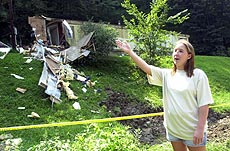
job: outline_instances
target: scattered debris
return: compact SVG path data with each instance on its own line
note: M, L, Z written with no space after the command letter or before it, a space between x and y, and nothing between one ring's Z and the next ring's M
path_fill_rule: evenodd
M18 107L18 110L25 110L25 107Z
M11 48L7 45L3 43L0 41L0 59L4 59L9 52L10 52Z
M101 112L97 111L91 110L92 113L96 113L99 114Z
M36 42L31 50L31 54L34 58L39 60L44 61L43 71L42 72L38 85L39 85L46 89L45 93L51 96L50 97L51 102L57 103L61 103L63 101L60 99L61 95L61 90L64 89L68 97L68 99L76 99L78 98L70 88L70 83L67 81L72 80L76 80L81 81L83 85L88 85L86 86L91 87L95 85L95 82L92 82L89 77L87 77L83 76L80 72L75 69L74 69L67 63L73 60L78 59L83 56L79 55L75 55L78 53L77 52L71 48L70 49L62 50L55 49L57 50L55 50L49 47L49 48L44 44L42 40L37 40L37 42ZM93 44L90 42L94 32L93 32L88 35L84 36L79 42L76 47L77 47L84 55L87 50L84 49L91 47ZM86 92L86 88L82 91ZM74 55L74 58L70 59L69 58L73 57ZM89 50L88 53L86 54L89 54Z
M26 53L26 51L30 52L28 51L30 50L25 50L25 49L21 47L17 47L16 50L21 54Z
M15 89L17 90L15 91L17 91L24 94L27 90L28 89L24 89L19 87Z
M78 74L74 74L74 78L77 80L82 82L82 84L84 84L85 86L85 84L89 87L93 87L95 85L96 81L94 82L93 83L90 79L90 77L84 77Z
M63 101L53 96L49 96L51 97L49 98L52 103L54 102L55 103L59 104Z
M94 93L96 94L101 92L103 90L99 89L94 89Z
M69 87L70 83L68 82L60 81L61 85L62 84L65 91L68 97L68 99L77 99L78 97L74 95L74 93Z
M9 52L10 52L11 48L0 48L0 59L4 59Z
M33 59L32 58L28 58L30 59L27 59L25 63L31 63Z
M33 112L32 111L30 115L27 115L27 117L36 118L40 118L40 117L37 113Z
M12 74L11 75L18 79L24 79L24 77L18 76L20 75Z
M87 91L88 90L84 87L83 86L82 90L85 94Z
M76 80L80 81L85 86L92 87L96 84L90 78L82 74L77 70L72 68L69 63L87 56L91 53L89 49L96 51L94 44L93 38L94 32L90 32L90 33L82 37L75 46L70 46L66 40L66 38L73 38L73 33L71 28L66 20L63 20L41 16L36 16L34 17L29 17L29 23L33 29L33 37L34 42L33 46L29 47L18 47L16 48L18 52L29 56L23 58L28 59L24 62L27 64L31 63L35 59L44 62L43 69L39 80L38 85L45 88L45 94L49 95L49 99L52 103L61 103L61 91L64 90L68 97L68 99L78 99L78 98L71 89L69 80ZM0 51L3 55L0 54L1 58L4 58L11 48L4 43L0 42ZM21 93L25 93L27 90L22 88L18 88L15 90ZM10 74L18 79L23 79L25 78L16 74ZM83 92L87 92L87 88L82 88ZM30 117L38 117L35 115L27 115ZM29 70L33 70L32 66Z
M79 110L81 109L80 104L77 102L76 101L73 105L74 109Z

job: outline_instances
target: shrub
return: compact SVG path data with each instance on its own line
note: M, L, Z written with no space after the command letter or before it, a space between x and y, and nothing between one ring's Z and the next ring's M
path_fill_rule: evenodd
M115 45L115 39L116 39L118 34L115 29L111 26L106 24L100 23L93 23L89 21L89 22L84 23L81 27L81 30L85 35L89 33L94 31L95 32L93 38L94 36L94 43L96 51L91 50L90 56L97 60L98 58L102 56L103 57L108 55L113 49Z

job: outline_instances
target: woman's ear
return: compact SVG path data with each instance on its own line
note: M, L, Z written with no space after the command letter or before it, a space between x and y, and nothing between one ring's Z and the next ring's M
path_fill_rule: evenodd
M193 54L188 54L188 60L191 59L192 55Z

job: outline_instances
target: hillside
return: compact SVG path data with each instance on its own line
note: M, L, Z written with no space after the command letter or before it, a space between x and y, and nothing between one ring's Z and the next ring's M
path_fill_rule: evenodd
M161 87L150 86L147 82L145 75L137 69L127 56L121 57L116 56L105 58L93 64L77 66L73 65L76 69L88 76L94 81L96 81L96 85L91 88L87 88L87 93L81 90L86 87L80 81L71 81L71 88L78 97L78 100L68 100L64 92L62 92L62 103L52 105L42 87L38 86L38 82L42 71L43 63L34 59L30 64L25 64L26 58L22 55L10 52L4 60L0 60L0 65L1 79L0 84L1 88L0 95L0 108L1 112L0 123L0 128L6 127L41 124L72 121L79 121L91 119L101 119L109 117L113 117L158 112L162 112L161 95ZM44 146L51 148L57 142L65 144L69 139L69 143L77 148L83 148L84 145L88 144L85 150L89 150L95 147L97 139L99 139L108 145L117 146L124 148L128 146L132 147L143 148L142 150L153 149L163 145L165 141L164 134L164 130L162 126L162 116L139 119L129 120L116 123L116 122L97 124L81 125L58 127L0 132L0 135L9 133L18 138L22 138L22 143L20 147L23 150L33 147ZM208 75L216 106L230 101L229 84L230 62L229 58L224 57L197 56L196 61L197 67L203 69ZM225 106L217 107L212 109L210 115L210 121L213 133L209 147L218 146L227 147L229 144L228 136L229 128L229 116L230 108L228 104ZM126 126L132 129L132 133L136 131L135 129L142 129L142 132L133 136L140 138L140 142L135 141L132 135L128 134ZM28 116L31 112L35 112L39 114L41 118L29 118ZM76 102L80 102L81 110L75 110L72 105ZM28 90L23 94L16 91L18 87ZM23 79L17 79L10 74L16 74L25 78ZM152 146L146 146L139 142L151 143ZM24 109L19 109L19 107L24 107ZM148 134L154 132L152 136ZM216 140L221 140L216 144ZM121 142L127 142L125 145ZM166 146L171 146L167 143ZM101 148L104 146L97 146ZM116 133L116 135L110 135Z

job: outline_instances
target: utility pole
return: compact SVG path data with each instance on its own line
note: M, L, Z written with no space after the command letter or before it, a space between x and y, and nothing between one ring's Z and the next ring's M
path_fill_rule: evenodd
M14 26L14 21L13 8L13 4L12 0L10 0L8 1L9 7L10 20L11 32L11 38L12 48L15 49L16 49L16 30Z

